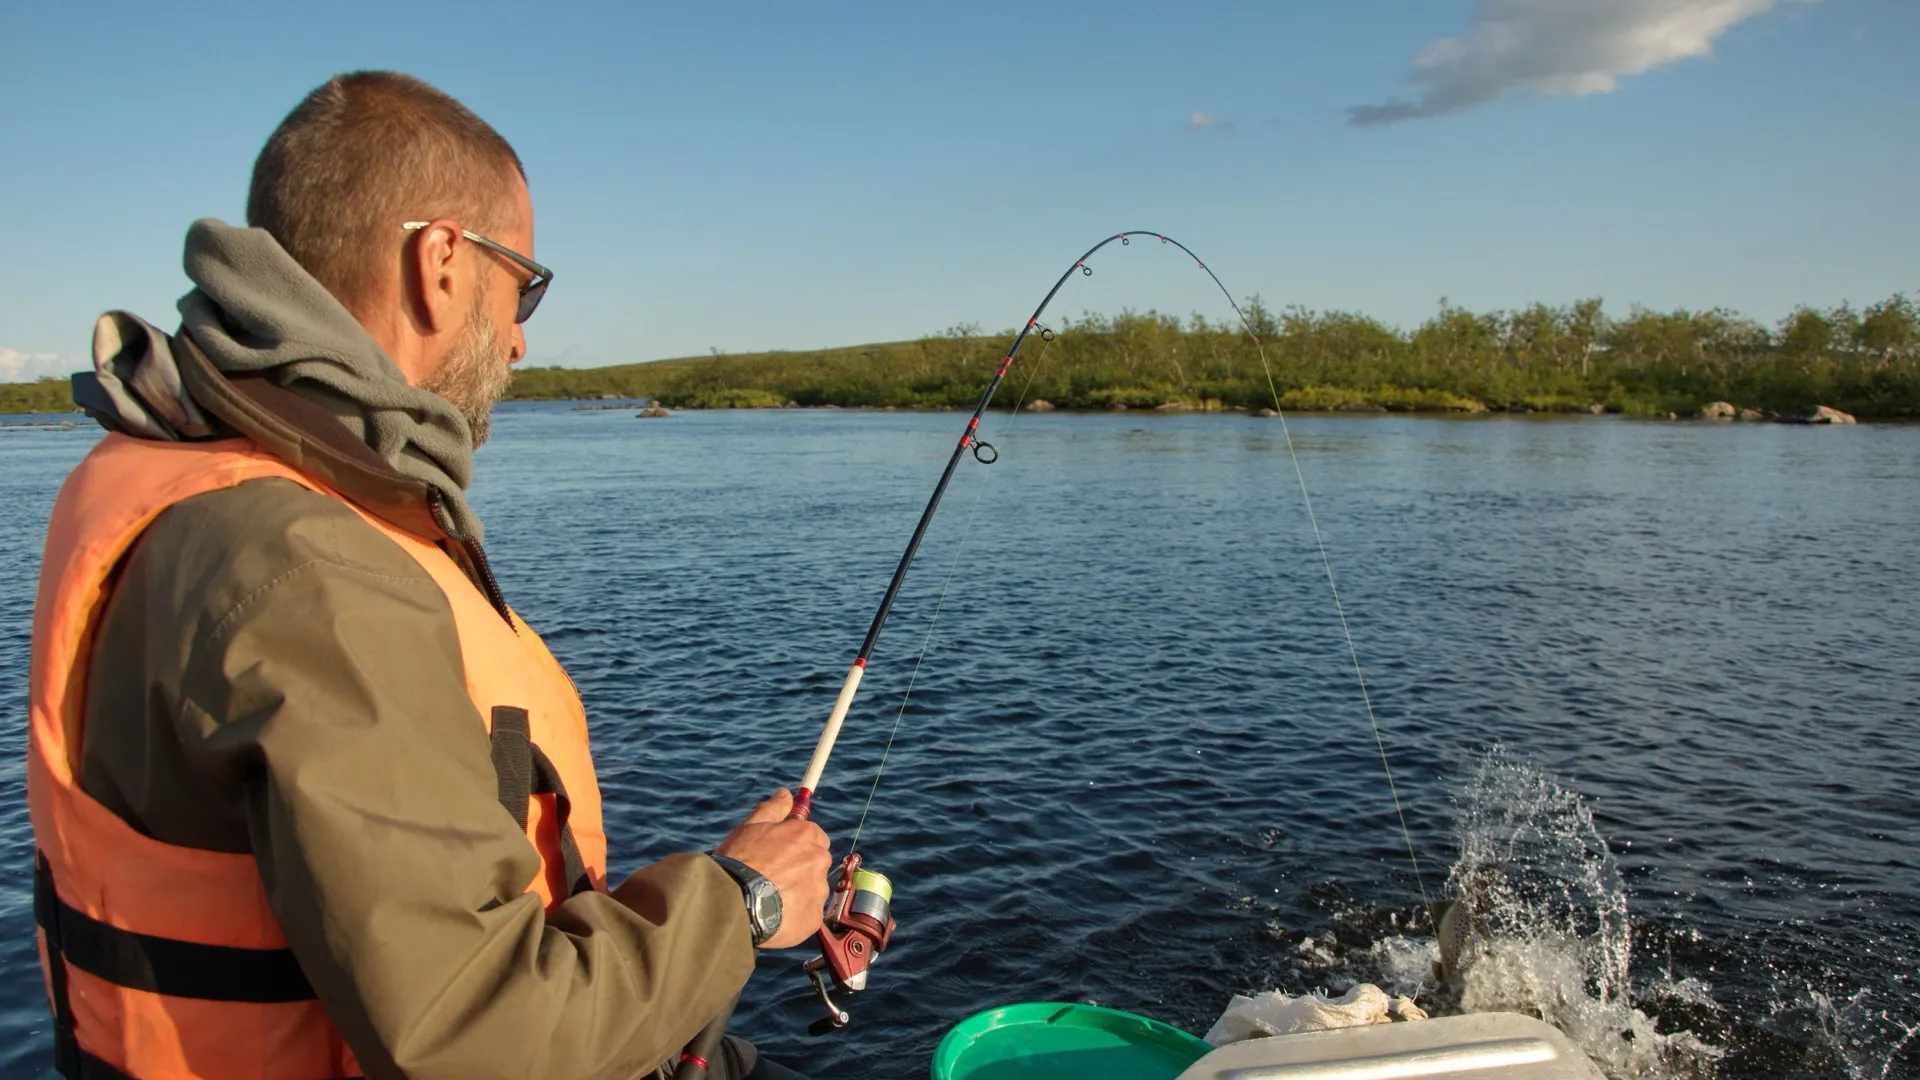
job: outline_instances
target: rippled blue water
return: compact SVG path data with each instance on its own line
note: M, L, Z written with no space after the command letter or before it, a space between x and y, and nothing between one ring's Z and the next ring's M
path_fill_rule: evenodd
M1314 416L1292 425L1429 891L1453 860L1451 795L1491 743L1534 761L1587 799L1628 883L1638 980L1699 979L1712 999L1646 998L1656 1018L1728 1047L1726 1076L1915 1074L1920 1046L1895 1051L1903 1026L1920 1022L1920 609L1914 605L1920 428L1816 429L1503 418L1463 420ZM853 830L923 639L928 647L860 847L895 880L900 931L845 1032L817 1041L798 956L765 959L734 1028L820 1076L921 1076L940 1032L974 1010L1014 1000L1089 999L1203 1030L1235 991L1327 985L1329 969L1301 961L1303 936L1333 934L1347 973L1364 978L1371 944L1406 932L1421 903L1278 424L1244 417L1121 415L991 418L1001 464L963 467L882 643L820 797L818 818L842 845ZM475 492L506 593L569 665L590 707L617 868L712 842L771 786L794 783L926 494L959 432L958 415L819 411L683 413L661 421L554 406L504 407ZM20 781L28 620L42 527L60 476L93 442L85 432L0 429L1 696L9 715L0 744L0 1072L32 1076L45 1057L45 1023L26 906L30 845ZM952 585L930 638L929 617L957 552Z

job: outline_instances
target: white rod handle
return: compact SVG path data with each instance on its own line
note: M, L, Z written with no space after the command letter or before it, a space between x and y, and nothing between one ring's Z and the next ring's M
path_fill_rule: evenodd
M817 744L812 758L800 785L801 789L809 793L815 791L831 754L864 672L865 665L863 661L857 661L849 670L829 719Z

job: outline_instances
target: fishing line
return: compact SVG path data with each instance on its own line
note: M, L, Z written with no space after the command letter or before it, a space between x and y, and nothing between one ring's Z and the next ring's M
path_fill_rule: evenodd
M1295 447L1263 344L1244 313L1228 293L1228 300L1255 344L1293 468L1296 475L1304 506L1327 579L1333 604L1347 647L1359 690L1376 745L1423 906L1434 931L1438 933L1438 918L1427 890L1381 732L1338 588L1334 573ZM1202 262L1201 267L1219 284L1219 280Z
M917 677L929 650L930 643L958 568L968 549L972 526L992 477L990 472L977 489L961 532L960 538L948 567L934 608L913 665L871 787L851 840L849 851L857 851L861 833L876 795L895 740L917 682ZM1042 328L1043 351L1031 366L1004 429L997 437L1004 445L1010 437L1016 420L1029 392L1052 349L1056 336L1050 329ZM1084 278L1074 291L1075 299L1084 287Z

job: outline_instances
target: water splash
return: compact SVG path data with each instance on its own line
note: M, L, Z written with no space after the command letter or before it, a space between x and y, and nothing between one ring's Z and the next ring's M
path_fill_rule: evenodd
M1422 919L1348 897L1331 907L1331 927L1314 932L1288 932L1276 922L1268 927L1273 938L1289 944L1276 981L1256 979L1251 984L1321 986L1336 994L1364 981L1414 998L1433 1015L1509 1010L1538 1017L1562 1029L1611 1080L1691 1080L1708 1077L1820 1080L1891 1080L1920 1076L1920 970L1861 986L1858 972L1822 965L1810 980L1804 967L1786 964L1775 943L1746 966L1773 981L1775 996L1723 1006L1708 982L1675 971L1670 939L1664 966L1630 965L1635 944L1623 876L1583 797L1551 775L1496 746L1477 762L1453 798L1459 858L1448 876L1447 893L1467 899L1472 926L1450 984L1436 980L1439 949ZM1696 929L1667 926L1666 938L1709 947ZM1753 947L1742 941L1733 956Z
M1839 999L1809 988L1797 1001L1778 1007L1769 1019L1777 1023L1803 1018L1816 1033L1809 1057L1828 1057L1849 1080L1887 1080L1910 1073L1894 1071L1913 1063L1906 1055L1909 1047L1920 1048L1920 1019L1905 1022L1886 1007L1876 1005L1876 996L1865 988Z
M1448 891L1462 907L1454 918L1467 920L1452 984L1433 988L1431 970L1418 972L1418 961L1438 959L1438 948L1423 938L1418 949L1381 942L1375 957L1396 980L1418 974L1434 1007L1467 1013L1505 1011L1537 1016L1566 1033L1613 1080L1674 1080L1711 1076L1722 1051L1688 1031L1660 1032L1654 1019L1633 1006L1630 977L1631 936L1626 891L1619 869L1584 800L1573 790L1497 746L1484 757L1455 799L1455 834L1461 853L1448 878ZM1711 1005L1710 991L1700 983L1666 981L1658 988L1701 1004Z
M1459 858L1448 876L1448 891L1465 905L1471 933L1462 967L1481 966L1500 958L1480 948L1489 944L1515 941L1537 943L1554 957L1553 974L1573 978L1571 987L1602 1004L1626 1001L1631 938L1625 890L1616 863L1593 822L1592 813L1577 793L1496 746L1481 762L1455 800Z

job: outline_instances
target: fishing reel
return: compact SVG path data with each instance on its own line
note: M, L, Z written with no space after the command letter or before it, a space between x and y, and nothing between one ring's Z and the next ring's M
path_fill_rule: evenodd
M860 854L850 851L838 868L834 890L817 936L822 955L806 962L802 967L828 1013L808 1027L810 1035L822 1035L847 1025L851 1016L834 1001L827 984L830 975L834 992L845 994L866 989L869 965L885 949L896 926L891 913L892 884L885 875L863 868Z

